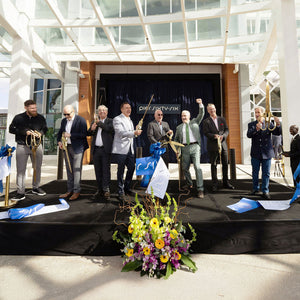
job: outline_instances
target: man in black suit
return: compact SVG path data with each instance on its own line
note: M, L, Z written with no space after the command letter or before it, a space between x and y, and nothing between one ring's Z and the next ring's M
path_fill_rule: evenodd
M59 196L61 198L66 198L70 197L69 200L76 200L80 195L81 188L80 186L82 166L83 155L85 150L89 147L86 139L87 133L87 127L86 120L82 117L75 114L74 108L70 105L66 105L63 110L64 117L66 118L62 119L61 126L57 136L57 140L59 148L63 150L62 138L65 138L67 141L67 147L68 155L71 167L71 171L70 169L66 153L64 150L65 161L67 173L67 192Z
M299 131L299 127L295 125L291 125L289 129L290 130L290 134L293 136L290 147L290 151L288 152L283 152L283 155L287 157L290 157L290 163L293 176L300 162L300 136L298 132ZM294 184L296 187L296 182L294 178Z
M158 110L155 111L154 116L154 120L152 121L148 124L147 133L148 138L151 144L153 144L162 141L162 138L166 136L166 134L173 135L173 131L170 128L168 123L163 121L163 115L162 111L158 109ZM168 144L164 146L166 148L166 152L161 156L168 168L169 158L169 153Z
M94 197L95 200L99 199L102 195L107 201L110 197L110 188L109 188L111 176L110 165L113 139L114 135L113 120L107 117L108 113L108 108L104 105L100 105L98 108L98 117L93 121L89 130L88 131L88 136L93 136L92 144L91 149L93 156L93 160L98 190Z
M225 118L216 115L216 109L214 104L209 103L207 106L207 110L210 116L203 121L203 130L204 134L207 138L207 149L209 153L211 166L212 186L212 191L216 192L218 188L217 167L217 162L221 152L222 169L223 179L223 188L234 189L234 187L229 183L228 178L228 149L226 141L229 132L227 124Z

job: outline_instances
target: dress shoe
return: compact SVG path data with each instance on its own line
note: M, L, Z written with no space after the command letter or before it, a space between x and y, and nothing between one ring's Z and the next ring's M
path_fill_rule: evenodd
M67 192L58 196L60 197L58 198L66 198L70 197L73 193L71 192Z
M198 190L197 197L203 199L204 198L204 194L203 191L200 190L199 192Z
M73 193L73 195L68 199L71 200L75 200L79 198L80 194L81 193Z
M268 193L263 193L262 195L262 199L263 198L267 200L270 200L271 198L270 194Z
M228 182L226 183L225 184L224 182L223 187L227 189L232 189L232 190L236 188Z

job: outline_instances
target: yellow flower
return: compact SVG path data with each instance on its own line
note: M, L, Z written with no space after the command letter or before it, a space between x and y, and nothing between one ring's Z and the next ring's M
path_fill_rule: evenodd
M131 223L128 227L128 232L131 234L133 232L134 228L132 224Z
M163 240L159 239L158 238L155 242L155 244L156 248L161 249L163 248L165 244Z
M168 224L172 221L170 217L165 217L164 220L166 224Z
M177 251L175 251L175 257L176 255L175 259L177 260L180 260L181 258L181 254Z
M170 234L170 236L173 240L174 239L177 237L178 233L175 229L173 229Z
M160 260L162 263L166 263L168 260L169 259L168 255L161 255L160 258Z
M146 256L150 254L150 249L148 247L144 247L146 248L143 248L144 255L146 255Z
M150 226L153 228L158 228L159 227L159 223L157 219L158 218L152 218L150 222Z
M128 256L129 257L133 255L133 249L127 249L126 256Z

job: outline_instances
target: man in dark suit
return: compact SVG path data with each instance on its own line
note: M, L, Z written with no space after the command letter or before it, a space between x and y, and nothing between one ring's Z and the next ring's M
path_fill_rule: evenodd
M163 139L162 138L166 136L166 134L173 135L173 131L170 128L168 123L163 121L163 115L162 111L158 109L158 110L155 111L154 116L155 119L148 124L147 131L147 135L150 142L152 144L159 142ZM168 168L169 158L169 153L168 144L163 147L166 148L166 152L162 155L161 156Z
M282 134L280 122L278 117L273 117L276 125L273 125L272 121L269 125L271 129L267 128L263 115L265 111L264 107L259 106L255 108L255 115L256 121L250 122L248 125L247 137L252 139L251 150L252 177L253 179L253 188L252 195L258 195L260 190L258 177L261 164L262 168L262 197L268 200L271 198L269 192L269 182L271 162L272 157L274 157L274 152L271 138L271 134L278 135ZM274 128L276 126L275 130L269 130Z
M67 147L68 155L71 167L71 171L69 165L66 153L64 150L65 161L67 173L67 192L59 196L61 198L66 198L70 197L69 200L76 200L80 195L81 188L80 186L83 156L84 152L88 147L87 138L86 140L87 132L87 126L86 122L84 118L75 114L74 108L70 105L66 105L63 110L63 113L65 117L62 121L60 129L58 133L57 140L59 148L63 150L62 138L67 139Z
M99 199L102 195L107 201L110 197L110 187L109 189L111 174L110 167L112 147L114 133L113 124L113 120L107 117L108 113L108 108L101 104L98 108L98 117L92 122L91 126L88 131L88 136L93 136L91 149L93 156L93 160L98 190L94 197L95 200Z
M223 179L223 188L234 189L234 187L229 183L228 178L228 150L226 140L229 133L228 127L225 118L216 115L216 109L214 104L209 103L207 106L207 110L210 116L203 121L203 132L207 139L207 149L209 153L211 166L212 186L212 191L216 192L218 188L217 169L217 162L221 152L222 169Z
M203 118L204 114L204 107L202 103L202 99L198 98L196 102L199 106L199 112L196 118L190 119L190 112L186 110L182 111L181 115L182 123L177 126L174 140L184 145L181 150L181 155L182 167L185 177L188 188L191 189L193 185L191 175L189 170L191 162L193 163L195 171L196 179L197 197L203 199L204 195L203 174L200 166L201 146L201 139L199 125Z
M290 134L293 136L290 147L290 151L288 152L283 152L283 155L287 157L290 157L290 163L293 176L300 162L300 136L298 132L299 130L298 126L294 125L291 125L289 129L290 130ZM294 184L296 188L296 182L294 178Z

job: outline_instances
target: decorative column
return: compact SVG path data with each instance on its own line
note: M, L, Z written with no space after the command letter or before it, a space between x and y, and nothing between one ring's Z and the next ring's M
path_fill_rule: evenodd
M280 84L281 107L282 113L283 143L285 151L289 151L291 137L289 133L289 127L294 124L300 126L299 117L299 94L300 78L299 71L298 48L297 41L296 12L294 0L274 0L272 3L272 12L276 22L278 54L279 62ZM286 169L286 173L289 179L289 182L292 183L290 164L290 160L285 158L285 164L289 166Z

